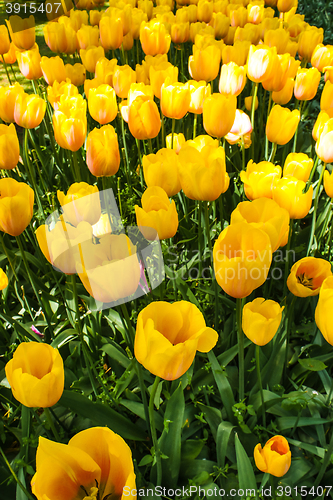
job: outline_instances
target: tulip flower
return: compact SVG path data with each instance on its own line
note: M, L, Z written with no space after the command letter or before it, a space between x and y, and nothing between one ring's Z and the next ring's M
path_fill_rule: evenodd
M0 117L3 121L7 123L11 123L15 122L14 116L14 112L15 102L17 97L19 93L24 93L24 89L20 84L16 82L15 84L7 87L0 87Z
M316 95L320 80L321 76L320 72L315 68L305 69L307 68L299 68L296 76L294 90L294 94L297 99L302 100L312 100Z
M170 84L178 82L178 67L173 66L172 64L168 62L163 61L157 65L151 65L149 68L149 77L152 88L155 96L161 99L161 89L163 85L167 78Z
M196 114L202 114L203 110L203 103L205 99L211 95L211 89L210 85L206 85L206 83L204 80L198 82L194 80L189 80L188 82L190 93L191 98L189 106L189 112Z
M233 62L239 66L245 66L248 56L249 51L251 44L249 41L236 41L234 45L227 45L223 47L222 54L222 61L224 65L230 62Z
M268 117L266 125L266 135L269 141L281 145L285 145L291 140L295 133L300 119L300 113L297 109L292 111L287 108L284 108L279 105L275 105L272 109Z
M315 312L315 321L318 328L321 332L327 342L333 345L333 326L330 312L333 306L333 277L329 275L323 282L320 289L319 296Z
M89 15L89 21L91 26L99 26L99 24L103 14L103 11L90 10Z
M10 41L8 33L8 31L5 25L1 25L0 28L0 55L3 55L9 52L10 48Z
M86 25L82 25L80 29L77 32L77 40L79 48L80 49L86 49L90 46L98 46L99 44L99 29L96 25L95 27Z
M107 51L110 50L114 50L118 49L121 45L123 41L123 27L122 22L120 18L115 18L111 16L106 15L101 18L99 25L101 46Z
M9 126L2 124L0 126L0 169L11 170L16 167L19 160L20 150L19 143L16 131L14 124L10 124Z
M333 198L333 175L326 170L325 169L324 176L324 188L327 195L328 196L331 198Z
M0 62L4 62L3 61L7 64L14 64L16 61L16 55L17 47L11 41L9 51L6 53L2 55L0 55Z
M309 189L305 194L303 191L305 189L306 183L293 177L290 176L284 177L276 181L273 187L273 199L283 208L287 209L291 219L302 219L307 215L311 207L312 201L313 189L311 185Z
M266 232L256 228L245 222L235 223L230 225L222 231L215 243L213 250L214 269L217 282L226 293L235 298L242 298L246 297L265 282L268 274L272 259L272 251L270 239Z
M141 83L132 83L128 92L127 99L122 101L119 106L120 108L121 114L124 120L128 123L129 108L136 98L141 96L149 99L153 101L154 95L153 90L151 86L140 82Z
M181 23L177 22L171 25L171 39L174 44L179 45L188 41L189 40L190 32L190 27L189 22Z
M333 85L329 80L325 83L321 96L320 104L321 110L328 111L333 108Z
M230 19L222 12L215 12L217 13L213 13L213 16L210 22L214 29L214 35L215 39L224 39L226 36L228 32L230 24ZM215 1L214 4L215 6Z
M126 98L128 94L131 84L136 82L136 74L134 70L128 65L121 66L117 66L114 71L113 78L113 87L116 93L119 97Z
M325 279L332 275L330 262L323 259L312 257L306 257L299 260L292 266L287 282L288 289L297 297L306 297L318 295L322 284Z
M242 328L246 336L256 345L263 346L270 342L276 333L281 323L283 308L278 303L272 300L266 300L263 298L257 298L250 302L244 305L242 315Z
M6 20L7 26L9 30L12 41L19 50L30 50L34 46L35 42L35 20L33 15L31 15L27 18L24 19L16 15L14 15L9 17L9 21Z
M257 468L264 473L268 473L276 477L281 477L287 473L291 464L291 454L288 442L283 436L277 435L267 441L263 449L260 443L255 446L254 453L254 457Z
M59 83L66 80L66 72L64 63L62 59L58 56L49 58L44 56L41 60L40 64L43 75L46 81L49 85L53 85L54 81L58 81Z
M291 59L290 54L285 54L279 55L275 58L274 69L270 77L264 80L262 83L263 88L271 92L278 91L282 90L287 81L289 73L290 63L291 65Z
M85 288L92 297L97 301L105 303L109 303L124 299L134 294L138 288L141 272L139 261L136 252L136 248L125 234L116 235L112 234L108 234L101 237L98 245L88 241L81 245L80 255L82 259L76 265L77 272Z
M250 80L256 83L262 82L270 77L274 69L274 65L277 54L276 47L269 47L265 45L259 45L257 46L251 45L248 56L247 65L247 75Z
M35 128L39 126L44 117L46 109L46 103L43 99L38 96L34 94L30 95L23 92L24 93L19 93L15 101L14 112L14 117L16 124L24 128L29 129Z
M72 83L74 85L78 87L82 85L83 85L84 82L86 78L86 70L83 65L79 63L75 63L74 65L68 64L65 65L66 76L66 80L69 79Z
M66 195L60 190L57 191L57 196L62 208L65 220L70 222L73 226L77 226L81 221L85 221L92 225L99 220L101 213L101 209L99 196L99 192L97 186L92 186L84 182L72 184L68 190Z
M269 29L265 31L264 38L264 44L270 47L275 46L277 50L277 54L285 54L286 50L289 39L289 34L283 27L278 29Z
M48 99L50 103L54 110L57 110L59 106L61 96L64 95L67 97L78 96L78 88L70 83L70 81L67 77L65 81L60 83L56 81L54 82L53 86L48 86L47 91Z
M172 134L169 134L166 138L166 147L169 149L173 149L176 153L178 155L180 150L185 143L186 141L185 136L181 133L179 134L174 134L173 141L173 147L172 144Z
M159 186L167 193L168 197L171 197L177 194L181 188L178 170L179 161L176 153L173 149L162 148L155 154L151 154L142 158L144 178L148 187Z
M179 119L183 118L188 111L191 98L190 90L188 84L178 83L170 83L167 78L165 82L162 86L161 91L161 100L160 104L163 115L175 119Z
M143 52L150 55L165 54L169 51L171 41L171 37L168 33L166 28L164 24L157 20L153 20L147 23L142 22L140 29L140 40Z
M186 141L186 146L189 146L194 148L200 152L207 146L209 146L210 150L219 148L219 142L217 139L213 139L211 136L207 135L199 135L201 136L196 136L195 139ZM206 150L209 151L209 149Z
M40 500L44 498L56 499L61 484L61 500L71 500L75 498L84 498L89 500L98 499L106 499L113 495L120 499L123 495L123 491L129 490L128 500L137 500L133 493L136 487L131 450L122 438L107 427L93 427L82 431L72 437L68 445L51 441L40 436L36 457L36 472L31 481L32 493Z
M263 197L272 198L272 192L273 186L276 180L281 178L282 170L280 166L264 161L257 164L250 160L247 165L246 171L240 172L240 178L244 185L245 194L248 199L252 200Z
M130 104L128 112L128 124L131 134L137 139L143 140L155 138L159 133L161 126L161 121L158 108L154 100L146 96L139 96Z
M87 143L87 150L86 159L87 165L91 173L97 177L110 176L114 175L118 172L120 163L120 155L117 135L114 128L110 125L106 125L99 129L95 128L88 134Z
M27 79L34 80L41 78L43 74L40 66L41 62L41 56L40 56L38 47L36 43L34 48L30 50L21 52L17 51L17 60L20 71Z
M48 46L52 52L59 53L74 54L77 49L77 38L75 30L69 25L63 23L57 22L52 22L46 24L43 30L45 41Z
M90 90L88 97L88 106L89 112L93 119L102 125L109 123L115 119L118 111L116 98L116 94L113 88L108 85L104 84L96 88Z
M294 87L294 83L295 83L293 78L287 78L286 82L283 88L279 91L278 92L274 91L272 93L272 98L273 102L277 104L284 105L288 103L291 99L293 96Z
M88 49L81 49L80 52L80 57L82 61L82 63L88 72L94 73L98 61L105 56L104 49L102 46L94 47L96 46L90 46L86 48Z
M78 151L83 145L86 137L87 129L87 119L86 112L87 104L85 100L79 95L68 98L64 95L60 97L60 102L57 109L53 115L53 119L54 135L57 142L62 148L71 150L72 151Z
M315 149L318 156L324 163L331 163L333 160L333 120L331 117L325 124L320 132L319 137L316 143Z
M138 40L140 37L140 28L142 21L147 22L148 18L147 14L140 9L138 8L133 8L132 11L132 18L131 31L133 38L133 39Z
M117 59L114 58L110 60L104 57L102 57L97 61L95 71L95 76L100 82L108 85L113 86L113 78L114 72L117 66Z
M324 46L323 44L318 44L315 48L312 54L311 61L311 65L316 68L321 72L323 72L325 67L331 66L333 63L333 46L331 45Z
M0 269L0 290L4 290L8 285L8 278L6 274L5 273L1 267Z
M273 253L280 247L286 245L288 241L289 227L289 214L286 209L281 208L274 200L267 198L259 198L251 202L249 201L240 202L231 214L230 224L233 224L241 222L246 222L253 225L256 228L262 230L267 233L270 239L272 250Z
M155 240L157 232L159 239L167 239L172 237L176 234L178 227L178 216L174 200L170 202L167 194L160 186L153 186L147 188L143 194L141 199L142 207L135 205L135 209L137 224L145 238L149 240Z
M314 26L310 26L305 30L300 33L298 41L299 43L298 52L301 57L307 61L310 61L313 53L317 45L322 43L323 39L324 32L323 28L318 28Z
M193 55L189 57L188 62L188 69L191 76L194 80L198 81L203 80L209 82L215 79L218 75L220 67L221 53L217 46L213 45L210 45L205 48L200 49L195 45L193 45Z
M318 115L312 131L312 135L314 140L317 142L326 124L330 119L331 118L333 118L333 108L326 111L320 111Z
M313 167L313 159L309 158L309 156L303 153L290 153L287 157L284 164L283 171L283 177L292 176L302 181L307 182L309 178L311 171Z
M250 139L251 133L253 129L252 128L251 122L248 114L238 109L237 108L234 122L232 127L229 133L225 137L229 144L234 144L238 143L243 139L245 148L250 146L251 140L246 145L246 138Z
M14 398L26 407L38 407L47 408L56 404L59 400L63 392L64 386L64 368L62 358L58 350L47 344L32 341L30 342L22 342L15 351L12 359L5 365L6 376L11 388Z
M232 61L227 64L223 64L222 66L220 78L219 83L219 89L220 93L227 95L231 94L232 95L237 96L241 93L245 86L246 82L246 69L244 66L240 67Z
M211 136L220 138L225 136L231 129L235 119L237 103L237 99L236 96L229 95L227 96L215 93L205 99L203 106L203 123L205 131ZM220 119L223 115L223 120Z
M249 111L251 111L252 107L252 100L253 100L252 96L251 96L244 98L245 108ZM255 106L255 110L257 110L259 105L258 97L256 95Z
M155 375L167 380L175 380L182 376L190 367L197 351L202 352L208 352L215 346L218 339L218 333L211 328L207 327L203 315L195 305L186 301L180 301L172 303L159 301L153 302L141 311L138 316L134 348L135 358L148 370Z

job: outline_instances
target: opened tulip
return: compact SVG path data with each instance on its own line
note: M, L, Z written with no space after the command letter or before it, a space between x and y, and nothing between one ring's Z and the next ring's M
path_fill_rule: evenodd
M331 198L333 198L333 174L325 170L324 175L324 188L327 195L328 196Z
M85 141L87 130L87 118L86 114L87 102L79 95L67 98L65 95L62 95L57 109L53 115L53 119L54 135L57 142L62 148L77 152L83 145Z
M331 117L325 124L320 132L319 138L316 144L315 149L318 156L324 163L329 163L333 162L333 120Z
M318 295L323 281L328 277L332 275L330 262L320 258L310 257L306 257L299 260L292 267L287 282L288 289L296 296L301 297L306 297Z
M47 408L56 404L62 395L64 387L64 370L62 358L58 350L45 343L33 342L22 342L15 351L12 359L5 365L6 376L11 388L14 398L27 407L38 407Z
M317 326L321 332L327 342L333 345L333 326L331 313L333 306L333 277L329 275L323 282L320 289L319 296L315 312L315 321Z
M312 185L306 193L302 193L306 186L305 182L294 177L288 176L277 180L274 184L273 189L273 199L278 203L280 207L285 208L289 213L291 219L302 219L307 215L311 207L312 202L313 190Z
M142 22L140 29L140 40L142 49L146 55L166 54L169 50L171 42L171 37L163 23L155 19L147 23Z
M77 49L77 38L75 30L69 25L63 23L57 22L52 22L46 24L43 30L45 41L48 46L52 52L59 53L74 54Z
M58 83L56 80L52 86L48 86L47 91L48 99L50 103L54 110L58 109L60 103L60 99L63 94L67 97L70 97L78 95L78 88L70 83L68 77L65 82Z
M278 205L274 200L267 198L259 198L251 202L249 201L240 202L232 213L231 216L230 224L233 224L241 222L246 222L253 225L253 227L265 231L268 235L271 242L272 252L275 252L278 248L287 244L289 231L289 213Z
M178 170L179 162L176 152L172 149L162 148L155 154L151 154L147 156L143 156L142 162L143 164L144 179L148 187L159 186L167 193L168 197L172 197L179 192L181 188Z
M316 95L320 80L321 76L320 72L315 68L308 68L310 69L303 68L298 69L295 81L294 92L295 97L299 100L312 100Z
M84 82L86 78L86 70L82 64L80 63L75 63L74 65L68 64L65 65L66 76L66 80L69 79L73 85L77 86L78 87L84 84Z
M95 47L97 46L90 46L86 48L88 49L81 49L80 52L80 57L82 61L82 63L86 70L94 74L97 63L100 59L104 58L105 54L104 49L102 46Z
M66 195L61 191L57 190L57 196L62 208L66 223L68 220L73 226L77 226L80 222L85 221L92 225L96 223L99 219L101 214L101 209L98 186L92 186L84 182L72 184L68 190Z
M246 171L241 172L240 175L241 180L244 184L244 191L248 199L252 200L263 197L269 198L273 198L272 192L273 186L276 180L281 178L282 170L280 166L264 161L257 164L250 160L247 165Z
M31 15L27 18L24 19L16 15L14 15L9 17L9 21L6 21L11 37L12 41L19 50L30 50L34 46L35 42L35 20L33 15Z
M215 93L205 99L203 106L203 125L206 132L211 136L219 138L224 137L231 129L235 119L237 103L237 99L236 96L228 95L229 96ZM220 118L223 117L223 120Z
M242 328L246 336L255 344L261 346L265 345L272 340L278 329L281 323L283 308L278 303L272 300L266 300L263 298L257 298L250 302L244 305L242 315Z
M215 79L218 75L220 67L221 56L221 52L216 45L210 45L205 48L199 48L195 45L193 45L193 55L189 57L188 64L189 73L194 80L198 81L203 80L207 82L210 82Z
M8 126L1 124L0 127L0 169L11 170L16 167L19 160L20 151L18 138L15 126L11 124Z
M129 107L128 116L128 124L130 132L136 139L143 140L155 138L159 133L161 126L161 120L158 108L154 100L146 96L138 96L131 104Z
M312 158L309 158L309 156L303 153L290 153L287 157L284 164L283 171L283 177L292 176L307 183L314 163Z
M246 297L265 282L268 274L272 259L272 250L269 237L266 232L256 228L245 222L232 224L223 230L215 243L213 250L214 268L216 279L221 288L229 295L235 298L242 298Z
M27 79L34 80L38 79L42 77L42 72L40 64L41 64L41 55L40 57L38 46L30 50L21 52L17 51L16 55L18 64L20 71Z
M84 498L89 500L109 498L114 495L118 498L124 497L123 491L129 491L128 500L136 500L136 495L132 495L136 487L131 450L122 438L107 427L93 427L79 432L69 441L68 445L51 441L40 436L36 457L36 472L31 481L32 493L40 500L46 499L55 500L59 497L59 485L61 485L61 500L72 500L76 498Z
M11 178L0 179L0 230L13 236L18 236L24 231L30 222L33 215L34 193L30 186L22 182L18 182Z
M135 357L143 366L153 374L167 380L175 380L182 376L190 367L195 357L196 351L203 352L208 352L216 345L218 338L217 332L211 328L207 327L203 315L195 305L186 301L181 301L172 303L160 301L153 302L140 312L138 316L134 348Z
M247 72L248 78L252 81L256 83L262 82L270 77L274 69L275 65L275 61L277 54L276 47L269 47L265 45L259 45L257 46L251 45L248 56L247 65Z
M188 198L203 201L211 201L215 200L228 189L230 180L226 171L225 154L223 147L206 146L200 150L186 144L179 153L179 174L181 186L184 193Z
M178 83L170 83L168 78L162 86L161 91L161 110L164 116L175 119L179 119L183 118L188 111L191 98L190 90L188 84Z
M116 94L113 88L108 85L104 84L96 88L90 90L88 97L88 106L89 112L93 119L102 125L109 123L115 119L118 111L116 98Z
M148 187L142 196L141 200L142 208L136 205L135 204L135 209L137 224L145 238L149 240L153 240L156 239L156 232L160 240L171 238L176 234L178 227L178 216L175 203L174 201L170 201L166 192L160 186L154 186L152 187Z
M243 90L247 80L246 75L246 68L243 66L239 66L233 62L229 62L228 64L223 64L222 66L220 78L219 83L219 92L226 95L230 94L236 96L238 96Z
M266 127L266 135L269 141L280 145L284 145L288 143L294 135L298 126L300 119L300 114L299 110L294 110L292 111L287 108L284 108L276 104L272 109L268 117Z
M62 59L58 56L49 58L44 56L41 60L40 64L43 75L46 81L49 85L53 85L55 81L61 82L66 80L66 72L64 63Z
M254 453L254 457L257 468L264 473L268 473L276 477L283 477L288 471L291 464L291 454L288 442L283 436L277 435L267 441L263 449L260 443L255 446Z
M1 267L0 269L0 290L4 290L8 285L8 278L6 274L5 273Z
M110 176L114 175L118 172L120 163L120 155L117 135L114 128L110 125L106 125L99 129L95 128L88 134L87 143L87 150L86 159L87 165L91 173L97 177Z

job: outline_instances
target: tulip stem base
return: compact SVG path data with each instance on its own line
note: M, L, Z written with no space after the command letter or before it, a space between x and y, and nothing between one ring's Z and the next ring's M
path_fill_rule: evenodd
M244 337L242 329L242 299L237 297L236 302L236 320L237 324L238 342L238 352L239 374L239 400L242 401L244 400Z
M263 391L261 375L260 364L260 346L256 344L256 367L258 380L261 398L262 408L262 422L265 429L266 429L266 419L265 404Z
M53 421L49 408L44 408L44 412L46 419L47 420L55 438L59 443L61 441L58 433Z
M154 402L157 389L160 381L160 377L156 376L154 383L151 389L150 395L149 406L149 415L151 431L154 449L155 453L157 472L156 487L161 486L162 478L162 468L160 451L158 443L155 423L154 416Z

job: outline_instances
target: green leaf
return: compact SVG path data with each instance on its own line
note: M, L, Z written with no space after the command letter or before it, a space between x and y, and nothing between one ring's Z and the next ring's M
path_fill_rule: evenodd
M205 441L204 440L194 439L188 439L182 444L181 455L181 460L194 460L200 453L205 443Z
M138 467L143 466L148 465L148 464L153 462L153 457L150 455L145 455L141 460L138 465L140 466Z
M234 422L235 419L232 408L235 402L232 390L227 377L219 364L215 355L212 350L208 354L208 358L211 364L212 369L213 373L220 395L223 405L226 411L230 422Z
M101 350L107 354L110 358L116 361L122 366L126 369L129 365L130 364L130 360L119 350L121 349L117 347L108 343L109 344L104 344Z
M323 370L328 367L321 361L313 358L306 358L304 359L298 359L298 361L302 367L308 370L313 371L319 371Z
M244 449L244 448L239 439L236 432L235 439L235 444L237 464L239 484L239 488L245 491L253 490L255 491L250 494L258 499L257 490L257 485L256 481L255 476L251 462Z
M78 335L77 331L73 329L66 329L66 330L62 332L57 335L56 336L50 345L54 348L59 348L68 343L69 342Z
M235 427L229 422L222 421L219 425L217 430L216 439L216 447L217 459L218 467L223 469L224 468L228 445L231 434L231 432Z

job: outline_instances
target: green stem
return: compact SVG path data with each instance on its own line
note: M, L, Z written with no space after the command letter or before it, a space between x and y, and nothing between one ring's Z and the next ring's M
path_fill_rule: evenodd
M272 163L274 162L274 160L277 148L277 143L273 143L273 144L270 156L268 161Z
M18 277L16 273L14 265L5 245L4 241L1 230L0 233L0 243L6 256L13 273L14 277L15 277L16 281L18 281Z
M242 299L237 297L236 302L236 319L237 323L238 343L238 348L239 380L239 400L242 401L244 400L244 335L242 329Z
M286 380L286 376L288 361L289 338L294 315L293 316L294 307L297 297L295 296L294 295L291 303L286 314L286 320L287 324L286 331L286 348L285 352L284 371L284 380Z
M78 162L77 151L73 151L72 153L73 163L74 172L75 180L77 183L81 182L80 169Z
M28 440L30 435L30 408L29 408L22 404L21 413L22 438L22 439L26 440L26 444L22 446L22 451L21 449L20 454L24 459L25 463L29 463L29 444Z
M7 67L7 65L5 61L5 59L6 58L2 57L2 60L5 70L9 84L9 85L13 85L12 84L9 74Z
M39 195L35 179L31 165L29 156L28 139L29 130L25 128L24 142L24 146L26 165L31 184L32 184L36 197L39 211L42 217L44 218L44 214L41 201Z
M199 206L198 213L198 236L199 264L199 277L203 276L202 275L202 227L201 223L202 215L202 201L198 201Z
M212 269L212 277L214 289L215 303L215 321L214 326L216 330L218 327L218 293L217 282L214 275L214 271L213 252L212 243L211 239L210 234L209 215L208 202L207 200L205 203L205 223L206 233L208 244Z
M262 420L264 428L266 429L266 419L265 404L263 391L261 375L260 364L260 346L256 344L256 364L257 374L260 392L261 397L262 409Z
M326 451L323 462L320 469L319 473L316 479L314 484L314 488L316 488L320 485L321 479L322 479L327 468L330 462L331 457L333 452L333 431L332 434L328 448Z
M289 274L289 253L291 245L291 242L293 235L294 220L290 218L290 223L289 230L287 247L286 252L285 262L284 279L283 298L287 297L286 296L287 286L287 278Z
M161 109L161 125L162 141L162 148L165 148L166 146L165 131L164 116Z
M152 140L150 139L148 139L148 146L150 154L153 154Z
M296 152L297 142L298 133L299 127L300 122L301 124L302 114L302 109L304 101L300 101L299 112L300 110L300 120L295 132L293 146L292 152ZM296 106L295 109L297 109Z
M310 237L308 246L307 251L307 257L309 254L311 249L314 236L315 232L316 219L316 215L318 206L319 199L320 189L326 168L326 163L324 163L319 179L317 186L317 188L315 197L313 215L312 220Z
M172 129L171 144L171 149L173 149L174 139L175 124L175 120L176 119L172 118Z
M156 463L157 469L157 476L156 485L157 487L161 486L162 476L162 468L160 451L157 438L155 422L154 417L154 401L156 393L160 380L159 376L156 376L153 386L151 390L149 404L149 418L151 430L152 439L155 452Z
M252 98L251 109L251 122L252 128L254 131L254 122L255 106L258 89L259 83L255 83L254 90Z
M194 140L196 136L197 122L197 114L194 114L193 130L193 140Z
M137 146L139 159L140 169L140 181L142 189L144 187L143 170L142 159L140 145L140 140L136 139L135 139Z
M6 464L14 479L17 483L18 485L27 497L30 500L35 500L35 497L32 496L25 487L19 479L18 477L11 466L8 460L1 447L0 448L0 452Z
M104 204L105 202L108 217L111 231L112 225L111 214L110 213L109 200L106 192L108 189L107 185L107 181L106 177L102 177L102 185L104 193ZM116 193L113 194L116 195Z
M58 433L54 424L49 408L44 408L44 413L52 431L56 441L60 442L61 441Z
M245 147L244 138L242 135L241 139L241 143L242 159L242 169L244 172L245 168Z

